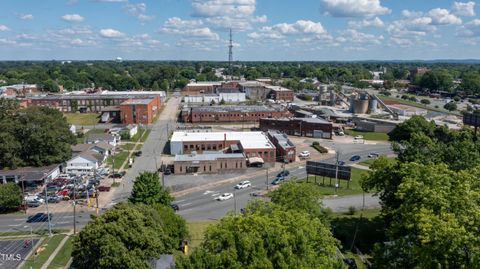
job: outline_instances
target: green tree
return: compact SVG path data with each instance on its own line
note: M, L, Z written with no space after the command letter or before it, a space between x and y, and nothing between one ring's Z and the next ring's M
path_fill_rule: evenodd
M284 183L277 189L269 194L273 203L281 206L289 210L304 211L314 217L317 217L327 222L329 217L329 212L323 208L321 200L322 196L320 189L309 183L299 183L290 181Z
M180 216L176 215L172 209L163 205L150 206L139 204L122 203L107 211L99 217L93 216L93 218L74 240L72 253L73 261L72 266L79 269L86 268L150 268L147 262L148 258L157 258L162 254L168 254L179 248L179 242L187 236L185 222Z
M430 100L426 99L421 99L421 101L420 102L425 105L429 105L431 103Z
M59 88L58 83L51 79L50 79L43 81L42 86L42 87L44 91L53 92L58 92L59 90Z
M160 204L168 206L173 202L174 198L170 194L160 183L159 174L156 172L147 172L142 173L136 177L133 187L132 193L129 201L133 203L141 203L149 205Z
M155 91L159 91L160 89L160 87L157 81L154 81L152 85L152 90Z
M466 94L471 95L475 94L476 95L480 94L480 74L477 70L477 72L470 71L470 72L465 73L462 79L462 81L459 87L459 90L464 91Z
M0 184L0 212L9 212L17 210L21 206L22 202L22 194L21 189L16 183L12 182L9 182L5 184Z
M420 83L420 87L428 89L432 91L443 91L450 92L453 86L453 78L452 76L447 70L443 69L436 69L438 70L433 70L426 73L421 77Z
M247 213L240 215L231 214L221 219L220 223L208 227L203 244L193 252L190 257L177 260L175 268L287 268L343 268L343 262L336 259L335 255L338 245L338 241L334 239L328 227L317 218L313 218L303 211L286 210L282 207L264 201L255 201L247 206Z
M456 102L452 102L454 101L450 102L444 105L444 108L449 111L453 111L457 109L457 105Z
M374 187L379 192L382 203L382 213L388 216L387 228L388 244L378 243L374 254L376 267L384 268L475 268L480 260L480 239L478 235L478 228L480 224L480 206L478 202L480 190L480 186L477 179L480 174L479 167L457 172L450 170L443 164L433 164L425 165L414 163L399 163L395 165L385 163L383 159L373 165L373 172L363 183L365 187Z
M433 136L436 125L434 121L427 121L424 117L420 116L413 116L408 120L396 126L389 134L389 140L398 142L401 141L408 141L414 133L423 133L429 136Z

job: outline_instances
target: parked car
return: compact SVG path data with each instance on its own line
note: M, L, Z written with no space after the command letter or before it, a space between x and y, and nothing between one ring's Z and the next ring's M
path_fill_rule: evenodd
M365 138L361 135L358 135L353 138L356 140L361 140Z
M109 192L111 187L109 186L99 186L98 189L98 191L103 192Z
M278 174L277 177L285 177L289 175L291 173L287 170L284 170Z
M216 200L221 201L229 200L229 199L233 198L233 194L231 193L225 193L221 195L216 198Z
M70 190L68 189L63 189L61 190L56 192L56 195L61 196L63 197L71 195L70 194Z
M336 163L340 166L346 165L345 164L345 162L343 161L338 161L338 163Z
M350 158L350 161L354 162L352 161L357 161L361 159L362 158L358 155L354 155Z
M135 156L140 157L142 155L142 151L136 151L135 154Z
M26 222L28 223L37 222L44 222L48 221L49 216L51 221L52 217L52 216L51 212L48 216L46 213L38 213L36 214L28 217L28 218Z
M369 153L368 157L371 158L375 158L379 157L379 154L374 152L370 152L372 153Z
M302 151L301 153L300 151L299 157L303 158L307 158L310 157L310 152L308 151Z
M253 191L255 192L252 192L248 195L255 197L260 197L264 196L261 191Z
M172 203L171 205L170 203L171 208L175 211L178 211L179 210L179 206L176 204Z
M251 187L251 182L247 180L245 181L243 181L237 184L237 186L236 184L234 188L237 189L244 189L250 187Z
M281 183L281 182L285 180L285 177L278 177L274 179L271 183L273 185L277 185Z
M55 195L51 195L53 196L48 196L48 203L58 203L63 200L63 197Z
M37 200L30 200L28 201L27 199L26 204L29 207L38 207L42 204Z
M172 173L170 169L169 168L165 168L167 169L162 173L165 175L170 175Z

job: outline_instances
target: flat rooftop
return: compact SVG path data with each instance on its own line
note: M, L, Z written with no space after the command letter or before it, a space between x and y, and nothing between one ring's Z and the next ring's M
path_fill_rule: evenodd
M79 94L60 94L38 95L27 98L34 100L70 100L74 99L75 100L80 99L84 100L111 99L121 98L122 99L135 99L154 98L160 95L155 93L147 92L111 92L107 93L103 93L99 94L100 93L90 94L85 93Z
M151 103L154 99L131 99L133 100L128 100L120 104L123 105L147 105Z
M290 89L279 86L267 86L265 87L274 91L293 91L291 90Z
M192 107L192 112L271 112L282 111L282 109L278 108L263 106L205 106L201 107Z
M187 84L187 87L202 86L218 86L222 85L222 82L205 81L203 83L203 81L201 82L192 82Z
M245 82L241 82L238 84L244 87L264 87L266 86L265 83L264 83L257 81L243 81Z
M266 148L270 149L275 148L273 144L263 132L190 132L178 131L174 132L171 138L171 142L196 142L221 141L225 140L230 141L239 141L244 149L253 149Z
M310 123L327 124L332 124L332 123L322 118L262 118L262 120L282 121L288 122L293 120L297 120Z
M174 160L177 161L213 161L219 159L234 159L245 158L244 154L240 153L233 153L231 154L214 152L205 152L202 154L194 154L176 155Z
M268 134L276 139L279 145L280 146L284 149L286 149L294 147L294 144L289 140L287 135L284 134L277 130L268 130Z

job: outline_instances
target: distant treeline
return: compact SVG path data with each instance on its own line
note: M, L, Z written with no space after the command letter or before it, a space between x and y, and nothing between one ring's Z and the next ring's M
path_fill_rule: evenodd
M360 87L366 87L365 83L359 80L374 78L370 71L382 71L385 67L386 73L380 78L389 81L410 79L410 70L417 67L426 67L431 70L429 76L422 81L422 77L411 78L415 84L434 91L439 90L446 91L461 90L470 93L478 93L480 85L480 66L472 62L462 63L408 62L235 62L230 71L227 62L152 61L126 61L122 62L106 61L76 61L70 62L48 61L37 61L19 62L0 62L0 79L7 84L27 83L40 85L44 90L54 92L58 91L60 84L67 90L76 90L93 86L111 90L129 90L133 89L156 90L171 90L184 87L192 78L198 81L210 81L221 80L221 75L232 74L234 78L244 77L249 80L266 77L283 80L284 85L296 90L311 87L311 80L301 81L305 78L312 78L324 83L345 83ZM453 81L459 79L468 81L460 87L454 87ZM224 68L223 73L214 72L219 68Z

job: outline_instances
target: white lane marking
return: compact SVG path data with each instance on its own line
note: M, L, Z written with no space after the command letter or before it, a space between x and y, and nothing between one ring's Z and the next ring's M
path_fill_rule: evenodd
M13 227L17 227L23 224L16 224L14 225L9 225L7 226Z
M22 221L27 219L25 218L21 218L23 219L14 219L14 221Z
M183 200L178 200L174 202L179 203L180 203L184 201L186 201L186 199L181 199Z
M67 221L63 221L61 222L57 222L54 224L63 224L72 223Z
M204 192L203 195L205 195L213 193L215 191L212 191L208 190Z
M297 169L297 170L305 168L303 166L299 166Z
M191 203L179 204L179 206L187 206L192 204L194 203L189 202Z
M215 193L210 196L214 197L219 196L221 194L219 193Z

